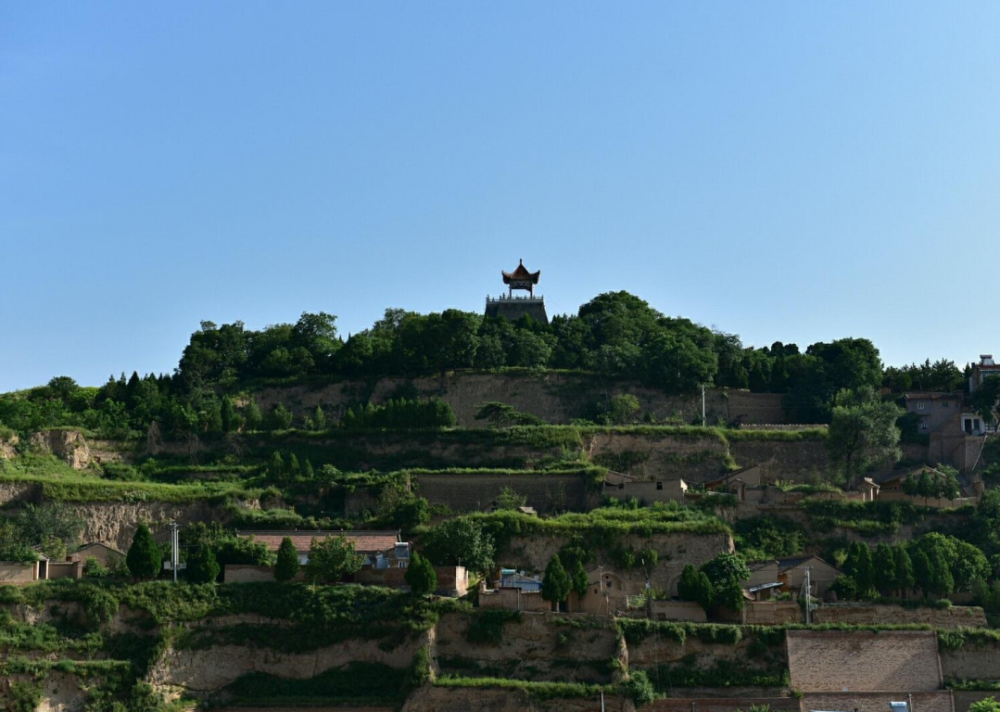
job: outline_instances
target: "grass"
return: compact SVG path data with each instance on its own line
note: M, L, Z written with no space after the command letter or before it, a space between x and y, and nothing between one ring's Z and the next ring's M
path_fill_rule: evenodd
M64 462L51 455L27 454L10 461L0 460L0 482L20 483L38 485L42 496L49 500L69 502L135 502L154 501L176 503L186 503L205 500L215 504L242 498L249 499L256 498L261 492L257 489L248 489L237 483L219 483L211 482L175 485L158 483L117 481L101 479L98 474L75 470Z
M577 699L585 698L598 699L602 690L606 692L612 692L614 686L577 683L551 682L534 682L504 678L482 677L467 677L455 675L442 675L434 680L434 686L454 688L484 688L506 690L521 690L534 700Z

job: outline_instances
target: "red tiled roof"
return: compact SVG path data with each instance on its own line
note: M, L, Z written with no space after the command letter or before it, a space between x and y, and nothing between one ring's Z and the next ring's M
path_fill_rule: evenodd
M398 531L331 531L327 530L313 531L294 530L290 531L270 531L237 531L238 536L245 537L253 537L256 542L264 544L272 552L276 552L279 548L282 540L286 537L291 539L297 551L305 553L309 551L313 539L322 539L342 536L353 543L357 552L364 554L373 554L392 550L399 540Z
M503 280L505 284L509 283L511 281L529 281L533 283L537 283L540 276L540 271L535 272L533 273L528 271L523 265L523 260L521 260L519 266L511 273L502 270Z

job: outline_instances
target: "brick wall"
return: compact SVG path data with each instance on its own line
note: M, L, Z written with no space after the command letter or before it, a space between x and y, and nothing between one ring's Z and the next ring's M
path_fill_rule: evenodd
M1000 692L996 691L953 691L954 707L955 712L968 712L970 706L974 703L991 697L995 698L1000 697Z
M426 497L432 505L443 504L455 512L480 511L488 509L504 487L509 487L527 498L526 504L540 513L547 513L555 509L568 509L574 511L587 511L591 506L587 483L584 476L575 474L555 475L526 473L520 474L488 475L414 474L412 479L420 496Z
M863 625L928 624L939 629L952 629L962 627L987 627L988 625L983 609L975 606L956 606L949 609L921 608L907 608L891 605L872 605L860 603L843 603L832 605L828 604L820 607L813 613L813 619L817 624L840 623Z
M788 422L783 405L783 394L755 393L734 390L728 392L728 422L737 422L751 424L779 424Z
M540 592L522 592L518 589L498 589L479 593L479 607L488 610L497 609L516 610L532 612L544 612L552 610L552 604L542 598Z
M810 710L855 710L859 712L888 712L890 701L909 701L906 693L872 692L870 693L816 693L806 694L801 701L803 712ZM913 712L954 712L954 708L951 691L912 693Z
M673 698L657 700L642 709L654 712L735 712L748 710L752 706L766 706L773 712L800 712L800 702L798 698L788 697L754 698L738 697L740 698Z
M942 682L936 634L932 631L830 632L791 630L786 634L792 687L807 692L873 692L889 690L908 692L938 690Z
M971 643L954 650L946 650L941 653L941 661L943 673L946 679L959 679L1000 680L1000 645L985 641L981 643Z

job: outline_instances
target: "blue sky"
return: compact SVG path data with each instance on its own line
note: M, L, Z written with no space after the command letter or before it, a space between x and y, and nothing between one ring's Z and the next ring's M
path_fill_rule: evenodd
M30 386L63 374L95 386L119 371L170 371L199 320L243 320L252 327L295 320L303 310L337 313L342 333L364 329L390 305L425 312L452 307L480 311L486 294L502 291L498 271L524 263L539 270L550 313L572 312L597 293L626 288L662 311L740 334L746 344L808 343L848 336L871 337L890 365L946 356L961 363L1000 348L995 300L1000 211L1000 2L724 2L284 3L235 1L210 3L3 3L0 15L0 391Z

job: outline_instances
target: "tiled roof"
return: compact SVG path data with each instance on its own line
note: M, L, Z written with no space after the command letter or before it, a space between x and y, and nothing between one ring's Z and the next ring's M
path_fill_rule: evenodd
M358 553L369 554L379 553L394 549L395 545L399 540L398 531L332 531L328 530L306 531L299 530L285 531L240 531L236 533L242 537L254 537L255 541L263 544L272 552L277 552L284 537L291 539L297 551L302 552L308 552L313 539L322 539L341 536L354 543L355 548Z
M959 392L908 392L903 395L908 400L962 400L963 394Z
M535 272L533 273L528 271L523 265L523 260L521 260L519 266L511 273L502 270L503 280L505 284L513 280L516 281L529 281L533 283L537 283L540 276L540 271Z

